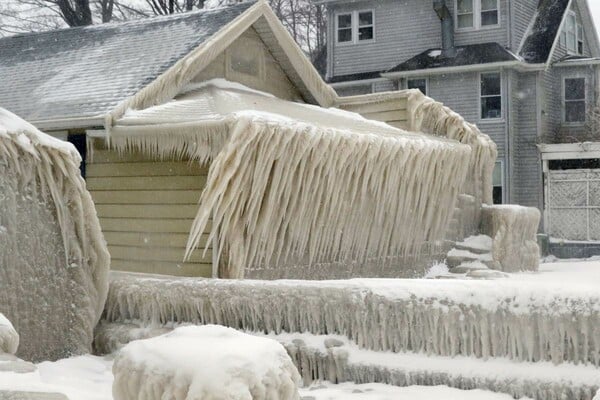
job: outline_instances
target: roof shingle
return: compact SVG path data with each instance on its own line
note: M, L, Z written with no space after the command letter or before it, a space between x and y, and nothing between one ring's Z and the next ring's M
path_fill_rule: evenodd
M117 24L108 24L13 36L0 39L0 107L4 107L30 121L37 121L98 116L105 114L122 101L136 93L163 73L178 61L252 6L255 2L246 2L229 7L134 21Z

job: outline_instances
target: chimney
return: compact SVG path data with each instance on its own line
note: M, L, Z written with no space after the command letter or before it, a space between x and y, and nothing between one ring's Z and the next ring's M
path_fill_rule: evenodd
M433 0L433 7L441 22L442 40L442 57L454 57L456 54L454 39L454 22L453 17L444 0Z

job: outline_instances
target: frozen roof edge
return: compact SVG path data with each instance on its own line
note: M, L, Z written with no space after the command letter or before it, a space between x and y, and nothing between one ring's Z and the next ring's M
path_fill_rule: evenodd
M236 39L262 17L264 17L277 40L304 85L320 106L328 107L336 103L338 98L336 93L322 78L271 9L266 0L258 0L255 4L220 29L207 40L178 61L165 72L134 95L124 100L106 115L105 126L109 131L114 122L129 109L141 109L167 101L175 97L191 80L195 76L207 66Z

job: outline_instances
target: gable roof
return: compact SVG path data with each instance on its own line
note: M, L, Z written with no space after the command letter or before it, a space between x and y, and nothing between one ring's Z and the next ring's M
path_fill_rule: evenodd
M108 24L7 37L0 40L0 105L28 120L36 121L62 118L95 116L104 114L124 99L134 94L169 68L178 60L209 38L216 32L248 9L254 3L243 3L232 7L181 14L174 16L141 20L117 24Z
M0 40L0 106L8 109L35 124L54 129L76 127L75 121L81 120L81 126L89 126L93 117L97 125L105 125L131 107L140 108L170 99L204 67L253 24L269 48L309 102L332 104L336 93L325 84L266 3L266 1L240 3L232 6L115 24L108 24L7 37Z
M516 56L497 43L491 41L490 43L476 44L464 46L458 46L456 49L456 55L453 57L444 56L441 49L429 49L402 63L394 67L387 71L388 73L440 68L454 67L512 61L519 61Z
M571 2L570 0L540 0L534 20L525 36L519 52L519 54L527 63L546 63L549 59L561 28L563 19Z

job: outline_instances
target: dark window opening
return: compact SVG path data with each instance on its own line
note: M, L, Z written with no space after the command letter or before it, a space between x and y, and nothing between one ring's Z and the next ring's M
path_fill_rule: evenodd
M80 165L81 176L85 179L86 175L86 158L87 154L86 135L84 134L68 134L67 141L73 144L81 156L82 161Z
M552 170L562 170L585 169L600 169L600 159L573 159L569 160L549 160L549 168Z
M503 204L503 198L502 187L500 186L494 186L493 189L493 204Z
M420 79L408 79L407 82L407 88L410 89L418 89L425 95L427 95L427 80L422 78L418 78Z

